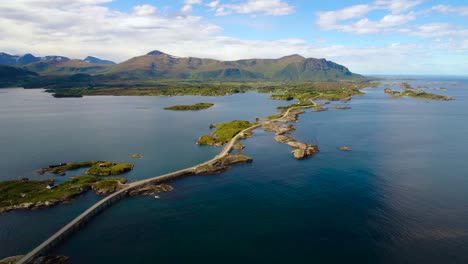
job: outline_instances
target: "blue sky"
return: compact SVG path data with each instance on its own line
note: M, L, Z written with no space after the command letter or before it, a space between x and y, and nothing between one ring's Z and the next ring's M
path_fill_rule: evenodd
M157 49L178 56L192 56L231 60L259 57L266 58L276 58L291 54L300 54L307 57L325 58L348 66L352 71L364 74L431 74L468 75L468 2L459 0L375 0L371 1L357 0L314 1L296 0L139 0L132 1L113 0L17 0L0 2L0 50L8 53L21 54L29 52L39 55L61 55L77 58L92 55L119 62Z

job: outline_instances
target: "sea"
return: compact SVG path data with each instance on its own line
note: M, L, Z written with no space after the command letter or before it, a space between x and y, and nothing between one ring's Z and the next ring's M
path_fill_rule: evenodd
M385 76L377 88L364 89L365 95L354 97L350 102L333 102L329 105L346 105L352 108L347 110L333 109L322 112L307 110L299 118L292 136L300 141L318 145L321 151L311 159L295 160L291 154L291 147L273 141L273 133L257 129L252 137L241 142L247 147L242 152L254 159L253 163L238 165L219 175L188 176L169 183L175 190L159 194L159 199L149 196L128 197L105 210L58 247L51 254L70 256L70 263L361 263L468 263L468 78L431 76ZM195 145L198 136L210 133L209 124L238 120L250 120L276 114L276 107L289 103L269 99L269 94L251 92L220 97L177 96L158 97L95 96L80 98L54 98L42 90L0 89L0 180L56 178L59 183L73 176L83 174L83 170L71 171L65 176L36 174L35 170L55 163L95 160L104 160L133 163L136 169L124 175L130 182L155 176L194 165L210 159L222 150L218 147ZM14 211L0 215L0 258L27 253L102 197L90 192L78 197L70 204L32 211ZM386 87L398 90L402 81L424 91L454 97L453 102L410 98L392 98L382 90ZM212 102L214 107L200 111L165 111L164 106ZM131 154L142 154L142 159L132 159ZM349 152L339 151L342 146L351 147Z

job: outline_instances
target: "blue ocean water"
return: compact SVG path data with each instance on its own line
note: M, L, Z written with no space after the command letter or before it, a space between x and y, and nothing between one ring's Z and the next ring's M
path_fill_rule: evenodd
M122 201L101 214L57 249L56 253L71 256L72 263L198 263L241 262L302 263L468 263L468 162L468 128L467 117L468 80L455 78L413 78L388 80L376 89L365 89L366 94L347 103L353 109L321 112L307 112L301 116L293 136L301 141L318 143L321 152L312 159L297 161L292 158L289 147L275 142L272 133L256 130L254 137L244 141L246 154L254 158L254 163L237 166L222 175L186 177L170 183L176 190L161 195L160 200L149 197L132 197ZM25 104L28 108L41 103L36 112L18 110L18 103L11 98L0 104L1 144L11 146L0 154L12 161L0 165L6 170L0 174L1 179L31 176L34 169L55 162L67 160L109 159L136 162L136 169L128 177L137 179L192 165L215 155L220 149L194 146L194 142L210 123L270 115L281 102L267 100L267 96L255 93L217 98L141 98L99 97L59 100L48 97L39 91L9 90L2 97L12 93L18 101L36 98L36 103ZM14 212L0 216L0 257L19 254L35 246L68 220L98 199L97 195L87 194L72 204L33 212ZM443 102L407 98L394 100L383 93L383 87L396 87L403 81L426 90L455 97L455 101ZM216 102L217 107L203 112L175 113L161 112L160 106L200 101ZM141 161L128 159L130 153L143 153ZM351 147L352 152L342 152L337 149L345 145ZM5 122L10 125L8 133L3 130ZM50 108L60 109L57 115ZM16 120L25 114L25 121Z

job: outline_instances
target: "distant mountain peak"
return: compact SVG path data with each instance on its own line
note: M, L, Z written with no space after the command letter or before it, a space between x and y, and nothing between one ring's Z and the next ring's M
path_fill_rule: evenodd
M293 54L291 55L285 56L279 59L285 59L292 58L290 59L296 58L300 59L304 59L306 58L298 54Z
M110 65L117 64L114 62L109 60L105 60L92 56L88 56L83 60L89 63L96 64L105 64Z
M153 50L155 51L152 51L148 53L147 54L147 55L152 56L165 55L169 55L158 50Z

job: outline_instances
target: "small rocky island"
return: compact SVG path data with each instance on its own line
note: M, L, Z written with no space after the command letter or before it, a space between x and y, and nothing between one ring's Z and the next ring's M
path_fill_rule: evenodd
M219 174L224 172L230 168L233 165L245 163L249 163L253 161L250 157L240 154L230 154L207 164L199 166L196 169L195 174L199 175L200 174Z
M414 98L427 99L436 100L440 100L449 101L454 99L452 98L447 96L430 93L425 92L423 91L414 89L411 85L405 82L400 85L402 89L402 91L398 91L390 89L391 88L385 88L384 91L387 95L388 94L394 98L410 97Z
M351 108L350 106L340 105L333 105L332 107L336 109L343 110L351 109Z
M339 148L341 151L346 151L347 152L351 151L351 148L347 146L343 146Z
M87 175L94 175L103 176L118 175L133 170L133 165L129 163L118 163L106 161L86 161L84 162L63 163L52 165L50 165L46 168L41 168L35 172L41 175L47 172L63 176L65 175L67 171L74 170L82 168L90 168L84 173Z
M211 124L209 128L215 128L215 131L210 135L206 135L202 136L198 139L196 144L201 145L209 145L222 146L228 142L240 132L255 125L257 123L252 123L248 121L238 120L233 120L235 121L225 123L215 124ZM243 139L244 138L251 136L251 133L244 133Z
M177 105L163 108L165 109L163 110L172 110L179 111L196 110L200 110L209 108L215 105L211 103L195 103L197 104L189 105Z

